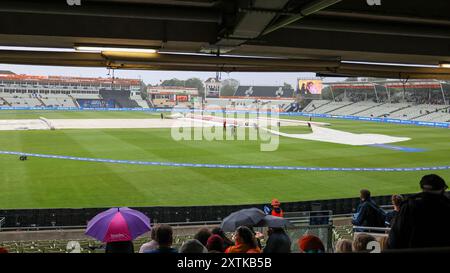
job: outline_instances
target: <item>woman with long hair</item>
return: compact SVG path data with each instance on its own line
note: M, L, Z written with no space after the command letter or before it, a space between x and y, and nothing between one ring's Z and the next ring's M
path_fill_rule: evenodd
M258 244L254 234L248 227L243 226L236 228L235 239L235 246L232 246L226 249L225 253L261 253L261 250Z

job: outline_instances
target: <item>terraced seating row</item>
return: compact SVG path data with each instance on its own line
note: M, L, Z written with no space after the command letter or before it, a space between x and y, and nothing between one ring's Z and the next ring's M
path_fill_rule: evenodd
M66 240L48 240L26 241L22 241L0 242L0 247L6 248L9 253L69 253L76 249L75 245L71 243L68 247L69 242L79 242L81 253L104 253L105 249L104 250L105 245L101 242L94 240L87 239L79 240ZM179 235L174 237L174 247L179 248L185 240L192 239L193 235ZM141 237L133 241L134 244L135 252L138 252L141 245L149 241L149 238L145 237Z
M352 240L353 238L353 227L351 226L338 226L333 228L333 242L335 242L339 240L340 239L347 239Z
M427 104L419 105L413 105L409 103L376 103L365 101L355 103L347 102L337 102L326 100L312 100L303 110L303 112L307 112L321 114L346 115L350 115L364 117L385 117L401 119L425 121L442 122L450 122L450 106L440 105L431 105Z

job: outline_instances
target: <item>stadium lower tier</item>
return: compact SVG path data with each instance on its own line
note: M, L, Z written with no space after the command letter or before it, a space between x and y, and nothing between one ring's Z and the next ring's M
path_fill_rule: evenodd
M306 107L301 110L306 113L338 115L344 115L366 117L384 117L407 120L422 121L445 122L450 122L450 105L428 104L416 104L404 102L394 103L378 103L366 101L355 102L349 101L312 100Z

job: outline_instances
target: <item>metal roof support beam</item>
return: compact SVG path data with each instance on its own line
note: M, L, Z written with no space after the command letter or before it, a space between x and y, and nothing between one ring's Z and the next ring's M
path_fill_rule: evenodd
M200 22L221 23L221 15L217 10L204 8L178 7L156 6L146 7L142 5L113 5L103 4L83 3L83 5L75 7L70 7L63 0L58 3L26 2L13 1L0 1L0 12L23 13L31 13L53 15L86 16L115 18L125 18L146 19L159 20L182 21Z
M284 27L297 21L301 19L306 16L310 15L324 9L337 3L341 1L342 0L318 0L309 4L302 8L298 14L293 16L290 16L273 25L266 28L261 34L261 36L263 36Z

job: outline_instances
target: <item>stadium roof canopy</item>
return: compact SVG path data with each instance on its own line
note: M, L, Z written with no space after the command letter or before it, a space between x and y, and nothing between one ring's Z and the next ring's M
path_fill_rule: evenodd
M48 50L44 52L27 49L4 48L0 52L0 63L78 66L107 66L112 68L205 71L281 71L298 72L309 71L331 76L359 76L393 78L423 78L450 79L450 68L441 68L439 64L450 62L450 0L423 1L419 0L193 0L56 0L52 1L20 0L0 1L0 46L38 47L72 49L78 45L158 49L159 53L130 53L107 51L94 53Z

